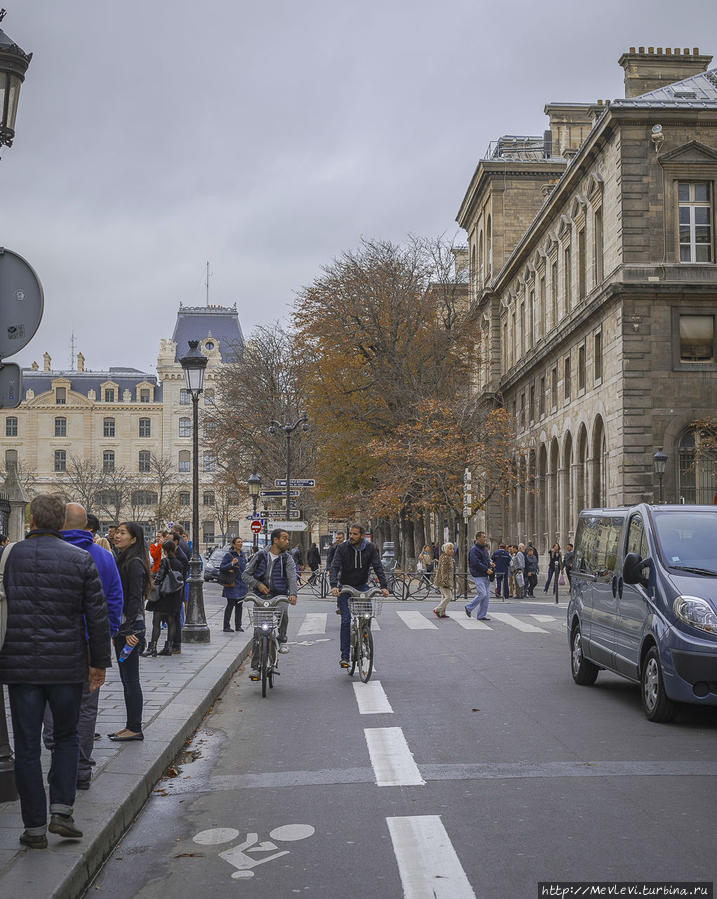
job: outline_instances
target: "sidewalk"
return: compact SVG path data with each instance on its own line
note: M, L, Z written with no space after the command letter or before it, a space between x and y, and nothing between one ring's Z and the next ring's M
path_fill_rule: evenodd
M18 803L0 803L0 897L25 897L32 899L77 899L147 800L159 779L203 718L249 651L251 632L225 634L222 630L224 604L218 585L204 583L205 608L212 639L210 645L183 644L181 656L141 659L140 670L144 699L144 741L121 744L110 742L107 735L125 726L125 708L116 660L108 671L106 684L102 687L96 730L102 737L96 741L93 757L96 761L90 791L78 791L73 815L85 838L72 842L48 834L49 846L46 850L23 849L17 840L23 829ZM45 774L49 766L49 753L42 751Z

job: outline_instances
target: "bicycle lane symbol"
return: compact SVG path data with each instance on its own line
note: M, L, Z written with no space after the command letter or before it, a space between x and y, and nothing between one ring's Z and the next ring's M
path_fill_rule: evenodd
M315 834L315 828L310 825L290 824L275 828L269 832L270 841L260 841L257 833L248 833L245 842L219 853L219 857L225 860L236 869L232 875L232 879L246 879L254 877L254 868L289 854L290 850L275 851L279 849L275 842L296 842L307 838ZM236 839L241 832L233 828L216 828L200 832L193 837L193 842L204 846L219 845ZM247 853L267 853L268 851L275 854L262 857L252 857Z

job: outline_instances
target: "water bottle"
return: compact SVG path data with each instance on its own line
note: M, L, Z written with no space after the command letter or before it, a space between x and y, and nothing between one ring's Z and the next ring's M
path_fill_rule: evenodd
M135 647L126 642L118 657L118 662L124 662L129 656Z

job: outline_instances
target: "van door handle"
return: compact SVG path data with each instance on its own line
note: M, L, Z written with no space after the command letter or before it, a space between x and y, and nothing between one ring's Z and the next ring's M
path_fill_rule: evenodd
M613 597L616 597L617 593L617 580L618 582L617 576L613 576L612 583L612 591Z
M618 592L620 599L622 598L623 594L623 579L621 576L618 580Z

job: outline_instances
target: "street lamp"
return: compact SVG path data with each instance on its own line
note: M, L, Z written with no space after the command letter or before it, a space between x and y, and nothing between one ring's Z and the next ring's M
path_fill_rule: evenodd
M27 54L0 29L0 148L4 145L11 146L15 133L14 129L19 99L20 88L33 54ZM15 785L14 760L7 727L4 687L0 684L0 802L9 802L17 800L18 796ZM0 22L5 17L5 9L0 9Z
M661 447L654 455L653 458L654 471L658 479L659 485L659 503L662 503L663 499L663 492L662 487L664 474L668 457L663 451Z
M185 625L182 632L182 640L191 643L210 643L210 633L206 620L203 597L203 583L200 575L199 542L199 480L198 457L198 408L199 396L203 389L204 373L208 360L198 349L198 340L189 340L189 354L181 358L180 363L184 371L187 388L191 394L193 409L193 423L192 432L193 442L192 495L193 507L192 530L192 553L190 563L190 576L188 584L188 605Z
M4 145L11 146L15 135L15 123L21 85L33 54L27 54L10 38L0 29L0 146ZM5 9L0 11L0 22L5 17Z
M256 519L257 511L257 503L261 488L262 483L261 478L258 474L253 473L249 477L247 481L249 495L251 496L253 503L253 513L254 519ZM254 532L253 535L253 548L255 552L258 548L258 533Z
M269 434L274 434L277 430L281 430L285 433L287 442L286 459L286 511L287 521L290 517L290 492L291 470L291 434L301 425L303 431L309 431L308 417L303 413L300 413L299 419L293 424L282 424L275 420L272 420L269 430Z

